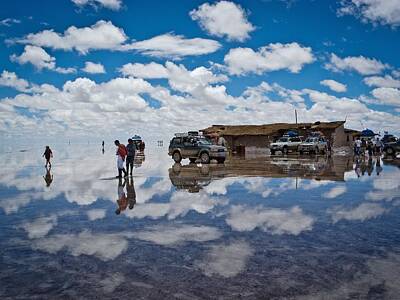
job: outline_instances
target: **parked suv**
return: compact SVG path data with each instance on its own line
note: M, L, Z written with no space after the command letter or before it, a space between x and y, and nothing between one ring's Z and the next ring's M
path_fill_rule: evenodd
M223 146L214 145L207 139L200 136L196 136L189 135L185 136L177 136L173 138L170 142L169 149L169 155L172 156L173 160L178 163L183 159L189 158L190 162L194 163L198 159L200 159L201 163L209 163L211 159L216 159L220 163L224 163L227 155L227 148Z
M383 150L383 152L387 155L392 156L396 155L396 153L400 152L400 140L395 141L397 142L390 142L385 144Z
M324 137L309 137L297 147L300 154L302 154L305 152L317 154L318 153L322 153L320 154L326 153L327 147L327 142Z
M301 143L302 141L300 137L282 137L272 144L271 142L270 149L271 155L274 155L277 151L281 151L283 154L287 154L288 152L297 151L298 147Z

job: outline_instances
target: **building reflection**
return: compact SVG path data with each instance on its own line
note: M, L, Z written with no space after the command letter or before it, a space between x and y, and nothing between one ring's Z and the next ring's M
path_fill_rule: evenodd
M202 187L206 186L214 180L230 177L254 177L277 178L291 178L321 180L338 181L344 181L345 172L353 170L353 161L351 157L345 156L340 156L332 158L318 156L316 157L286 157L266 158L252 159L232 158L223 165L219 164L200 165L194 164L183 165L175 163L169 170L169 177L173 185L179 189L184 189L194 193L199 192Z

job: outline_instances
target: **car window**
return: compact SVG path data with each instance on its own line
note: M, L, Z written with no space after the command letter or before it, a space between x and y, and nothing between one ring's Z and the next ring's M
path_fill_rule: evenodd
M280 140L279 138L277 142L286 142L289 140L286 138L280 138Z
M295 142L301 142L301 139L297 137L295 137L290 139L292 140L290 141Z

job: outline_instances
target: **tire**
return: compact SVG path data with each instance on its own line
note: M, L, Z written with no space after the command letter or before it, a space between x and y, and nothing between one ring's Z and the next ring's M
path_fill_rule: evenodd
M303 155L304 152L301 150L299 150L299 154L302 155Z
M190 162L191 163L195 163L197 159L195 158L189 158Z
M217 162L220 164L223 164L225 162L225 158L217 158Z
M287 153L288 155L288 148L285 146L284 148L283 146L282 153L286 155Z
M177 152L174 152L172 156L173 160L177 163L180 163L182 159L182 157L180 153L181 152L175 151Z
M210 161L210 157L208 153L206 152L202 152L200 155L200 157L201 163L208 164Z
M273 155L275 155L275 151L274 150L270 150L270 154Z
M394 155L395 153L394 149L390 147L389 146L386 150L386 154L389 155Z

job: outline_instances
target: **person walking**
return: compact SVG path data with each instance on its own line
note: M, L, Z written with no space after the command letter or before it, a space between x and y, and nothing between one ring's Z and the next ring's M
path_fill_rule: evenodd
M124 172L124 175L126 178L127 174L127 173L124 167L124 163L127 153L126 147L122 144L120 144L119 140L115 140L114 144L117 146L117 152L116 150L117 160L118 176L115 177L117 178L121 178L122 176L122 172Z
M133 169L134 160L136 151L136 145L134 144L132 139L128 139L128 143L126 147L127 151L126 164L126 172L128 173L131 175L132 175ZM130 169L130 173L129 173L129 169Z
M47 169L48 165L51 169L51 164L50 160L53 156L52 150L51 150L49 146L46 146L45 151L43 155L43 158L44 156L46 160L46 164L45 166Z

